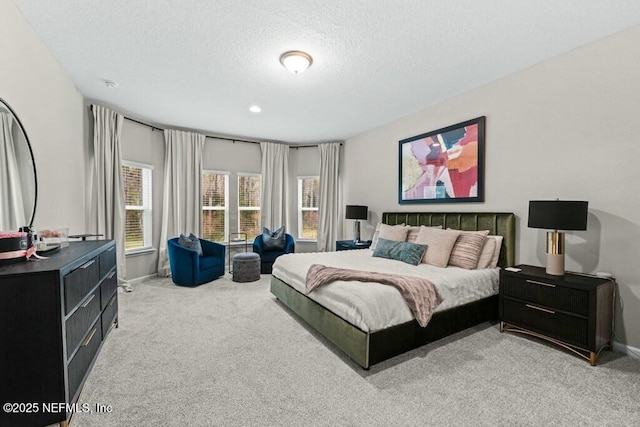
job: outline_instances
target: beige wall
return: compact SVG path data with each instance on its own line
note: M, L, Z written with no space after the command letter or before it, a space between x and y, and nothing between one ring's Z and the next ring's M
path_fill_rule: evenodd
M528 200L557 198L589 201L588 231L571 233L567 239L567 270L583 272L608 271L617 277L619 295L616 310L615 340L636 348L640 347L640 270L636 263L640 248L640 199L638 195L640 146L640 55L634 54L640 44L640 27L635 27L441 103L348 140L345 145L345 200L369 205L374 214L365 231L370 235L381 213L390 210L417 211L421 210L514 211L518 217L517 261L521 263L543 265L545 231L526 228ZM486 116L486 198L483 204L423 205L398 205L398 141L406 138L482 115Z
M84 140L83 101L82 96L66 73L43 44L12 2L1 1L0 9L0 95L14 110L22 122L29 137L34 154L38 181L38 200L34 225L35 229L49 227L69 227L71 233L85 233L85 179L87 152Z

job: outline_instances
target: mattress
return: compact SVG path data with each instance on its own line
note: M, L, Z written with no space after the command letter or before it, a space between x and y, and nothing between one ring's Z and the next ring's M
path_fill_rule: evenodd
M366 249L334 252L286 254L277 258L273 266L272 275L291 286L353 325L365 332L372 332L411 321L413 316L399 292L394 287L372 282L338 281L326 285L307 294L305 287L307 269L313 264L320 264L334 267L393 274L422 277L429 279L434 285L441 301L435 312L445 310L498 294L499 269L468 270L456 267L439 268L426 264L414 266L399 261L371 256L373 251Z

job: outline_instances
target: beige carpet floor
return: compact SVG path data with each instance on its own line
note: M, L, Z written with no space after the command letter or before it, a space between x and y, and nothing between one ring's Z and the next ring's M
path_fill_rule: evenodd
M497 324L486 323L371 367L369 371L362 370L298 319L269 294L269 275L254 283L233 283L228 276L194 289L174 286L168 279L155 279L137 284L132 293L119 293L120 327L110 332L78 402L111 406L110 413L78 413L72 418L71 427L100 426L409 426L454 425L495 426L536 425L640 426L640 361L605 350L597 367L591 367L583 360L554 347L520 336L500 333Z

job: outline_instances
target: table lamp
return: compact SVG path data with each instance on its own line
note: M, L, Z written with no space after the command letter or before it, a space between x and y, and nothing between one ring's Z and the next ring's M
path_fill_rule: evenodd
M564 247L564 233L557 230L587 230L588 201L574 201L546 200L544 201L529 201L528 227L553 230L547 233L546 258L546 273L553 275L564 275L565 260Z
M360 242L360 220L367 220L368 212L368 206L356 205L346 205L346 211L345 218L355 220L353 227L353 239L355 243Z

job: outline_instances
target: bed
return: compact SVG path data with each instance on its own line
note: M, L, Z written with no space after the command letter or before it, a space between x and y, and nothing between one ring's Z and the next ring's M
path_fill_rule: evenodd
M498 299L495 293L455 307L437 310L426 327L419 326L416 320L409 317L404 322L380 329L371 330L346 316L337 310L332 311L306 294L281 270L276 270L271 278L271 293L286 306L366 370L375 364L483 322L498 319ZM382 215L382 223L390 225L404 224L413 226L422 225L473 231L478 230L489 230L490 234L503 236L498 266L505 267L515 264L515 215L511 213L467 213L417 212L405 213L387 212Z

